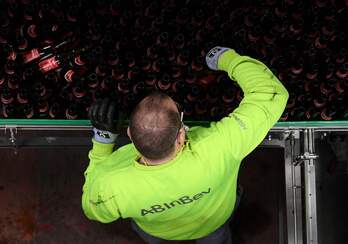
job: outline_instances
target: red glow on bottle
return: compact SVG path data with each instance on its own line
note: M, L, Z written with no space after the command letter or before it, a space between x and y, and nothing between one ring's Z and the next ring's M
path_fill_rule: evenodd
M54 56L40 62L39 65L40 70L44 73L46 73L54 70L58 68L59 68L59 62L56 58L56 56Z

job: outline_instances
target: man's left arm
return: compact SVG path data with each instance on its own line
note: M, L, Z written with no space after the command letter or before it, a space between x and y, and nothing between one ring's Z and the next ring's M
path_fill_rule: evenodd
M93 149L89 153L90 163L84 174L85 178L85 182L83 188L82 203L82 207L85 214L88 218L92 220L96 220L103 223L108 223L117 220L120 216L119 211L116 200L116 194L114 193L112 188L105 178L102 170L103 164L107 159L113 150L114 144L103 144L98 142L93 139Z
M83 188L82 203L82 207L86 216L90 219L99 221L104 223L108 223L114 221L120 217L119 211L116 200L116 195L113 191L112 185L107 182L103 168L109 156L112 154L117 136L113 121L116 116L115 104L107 98L96 102L91 106L89 114L93 126L94 136L92 140L93 146L89 153L89 165L84 173L85 181Z

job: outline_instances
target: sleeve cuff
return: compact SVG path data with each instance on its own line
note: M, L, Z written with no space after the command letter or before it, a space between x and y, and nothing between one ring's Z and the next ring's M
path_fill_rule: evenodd
M218 69L221 70L228 72L229 66L230 64L233 60L234 59L240 56L238 53L231 49L223 53L220 57L218 61Z
M101 155L105 155L110 154L114 151L113 150L115 144L113 143L111 144L107 144L96 141L93 137L92 139L93 147L93 152L96 154Z

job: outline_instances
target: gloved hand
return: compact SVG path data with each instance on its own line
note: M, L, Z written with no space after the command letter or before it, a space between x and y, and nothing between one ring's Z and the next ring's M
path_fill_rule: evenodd
M229 48L225 47L216 46L209 51L206 56L206 63L209 68L213 70L223 70L219 65L218 67L218 62L220 58L222 55L223 54L228 51L235 53L234 50ZM226 71L225 69L224 71Z
M117 110L116 103L110 99L106 98L105 99L101 99L92 104L89 110L89 116L91 123L94 127L93 129L94 133L94 139L99 142L108 144L110 143L114 143L118 135L118 131L123 119L121 113Z

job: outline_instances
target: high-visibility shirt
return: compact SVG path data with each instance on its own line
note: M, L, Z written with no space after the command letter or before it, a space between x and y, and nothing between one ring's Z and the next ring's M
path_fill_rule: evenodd
M113 144L103 144L93 140L93 147L89 154L90 163L85 173L85 183L83 187L82 205L85 213L89 219L107 223L114 221L120 218L132 218L142 230L156 237L168 240L186 240L204 237L219 228L229 217L233 210L236 197L237 178L241 161L260 144L274 124L278 121L284 110L289 96L287 90L272 72L262 63L247 56L241 56L232 50L226 52L220 57L218 67L222 70L227 71L230 78L236 81L244 93L244 97L237 108L226 117L217 122L211 122L209 127L191 127L186 135L187 141L182 150L169 162L154 166L145 166L138 162L140 155L133 144L128 144L115 150Z

